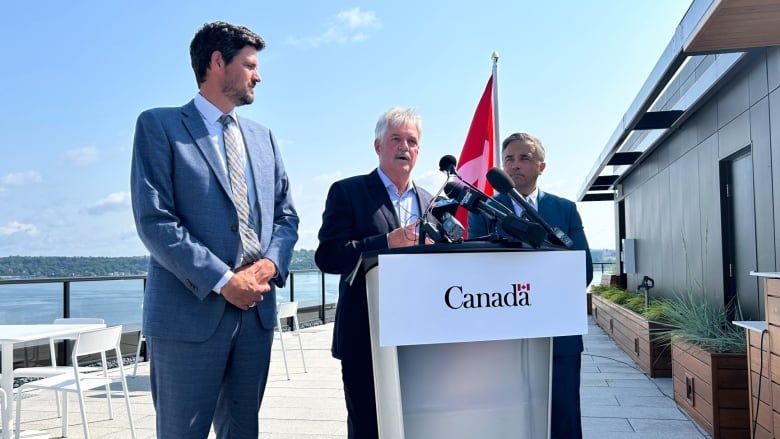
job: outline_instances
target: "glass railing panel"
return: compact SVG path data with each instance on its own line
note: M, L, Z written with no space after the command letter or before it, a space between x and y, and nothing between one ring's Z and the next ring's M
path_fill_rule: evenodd
M141 322L143 295L143 280L131 279L129 280L115 280L76 282L71 282L71 302L70 317L92 317L103 318L107 325L125 325Z
M28 283L24 284L14 284L0 285L0 324L33 324L50 323L57 318L61 317L63 306L63 283Z

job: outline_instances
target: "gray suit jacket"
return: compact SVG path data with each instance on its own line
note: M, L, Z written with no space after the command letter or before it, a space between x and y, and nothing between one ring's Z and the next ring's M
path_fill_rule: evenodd
M132 205L137 231L151 256L144 298L143 331L148 336L190 341L205 341L216 329L227 303L222 296L211 290L227 270L236 267L240 240L237 214L231 199L229 181L209 137L208 131L195 104L191 101L183 107L151 109L140 114L136 123L131 178ZM280 287L284 285L297 236L298 218L291 197L287 175L273 135L267 128L248 119L238 118L255 181L260 222L258 233L263 256L275 262L279 272L274 281ZM270 330L274 328L276 304L274 285L256 308L263 326Z

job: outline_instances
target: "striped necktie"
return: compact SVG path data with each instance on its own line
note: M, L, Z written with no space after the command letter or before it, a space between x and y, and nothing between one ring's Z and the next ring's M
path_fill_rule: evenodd
M261 253L259 239L250 222L250 210L248 200L248 191L244 172L245 164L245 152L242 137L236 124L231 115L223 115L219 119L223 126L223 134L228 172L232 193L233 202L238 215L240 237L243 250L242 257L242 265L253 262L260 258Z

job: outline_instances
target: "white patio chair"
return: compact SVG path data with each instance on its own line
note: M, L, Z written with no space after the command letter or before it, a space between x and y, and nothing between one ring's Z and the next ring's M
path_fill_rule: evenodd
M136 352L135 357L135 362L132 374L130 375L135 378L137 374L137 370L140 359L141 347L142 343L146 340L144 335L143 334L142 330L139 330L139 335Z
M5 410L8 403L6 393L4 389L0 388L0 425L4 425L4 422L3 422L5 414Z
M69 373L73 370L72 366L63 366L57 365L56 354L56 342L64 340L76 340L77 334L55 337L49 339L51 366L35 366L19 368L13 370L13 374L14 378L45 378L65 373ZM105 324L104 320L100 318L59 318L54 320L53 324ZM101 368L89 368L85 367L80 370L83 372L90 372L99 371ZM59 402L59 398L55 396L58 416L61 416L61 410Z
M290 332L294 335L298 337L298 342L303 364L304 372L307 373L301 335L299 331L299 325L297 316L298 302L286 302L278 304L277 317L277 322L276 327L278 332L281 345L287 378L288 380L290 379L287 361L281 322L283 318L293 318L293 326Z
M110 384L117 381L121 382L131 430L131 437L135 439L136 435L124 369L121 365L122 358L120 347L122 331L122 325L92 330L79 333L74 346L72 356L72 369L71 373L53 376L23 384L19 389L20 396L16 399L16 438L20 439L22 402L21 392L35 389L62 392L63 407L62 426L62 437L68 437L68 393L76 393L78 396L85 438L90 439L84 395L84 391L104 387L109 411L109 418L114 419L111 397ZM94 373L84 374L79 364L80 357L91 355L100 353L103 373L99 374ZM113 378L108 375L106 353L111 350L115 352L119 367L119 378Z

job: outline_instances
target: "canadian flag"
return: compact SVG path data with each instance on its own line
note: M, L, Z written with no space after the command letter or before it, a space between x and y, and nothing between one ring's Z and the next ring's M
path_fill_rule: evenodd
M491 75L478 104L457 164L457 173L465 181L473 185L491 197L493 194L493 189L487 181L486 174L494 165L494 134L493 75ZM456 217L468 231L468 211L459 206Z

